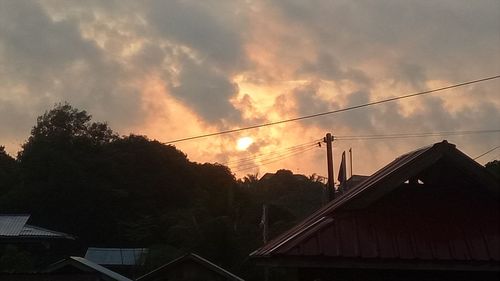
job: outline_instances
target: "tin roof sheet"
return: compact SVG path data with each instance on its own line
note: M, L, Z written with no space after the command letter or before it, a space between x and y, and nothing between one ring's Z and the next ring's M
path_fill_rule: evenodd
M58 238L75 239L70 235L64 233L51 230L40 227L27 224L27 222L31 215L26 215L0 215L0 237L9 238Z
M28 220L30 216L31 215L26 215L22 214L24 215L0 215L0 236L18 236L21 232L22 231L24 226Z
M75 239L72 236L65 233L55 231L43 228L26 224L20 233L19 236L24 237L37 237L58 238L62 238Z
M147 253L149 249L143 248L101 248L89 247L85 255L86 259L101 265L135 265L140 264L144 261L144 257Z

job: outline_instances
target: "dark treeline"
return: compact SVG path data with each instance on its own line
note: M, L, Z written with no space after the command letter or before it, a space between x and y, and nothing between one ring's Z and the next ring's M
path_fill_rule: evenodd
M281 170L267 180L258 180L257 175L250 175L239 181L225 165L190 162L186 155L174 147L137 135L119 136L105 123L93 122L90 115L67 104L60 104L39 118L16 158L10 156L0 146L0 213L31 213L30 223L77 236L82 251L88 246L117 247L146 247L151 249L146 266L153 268L187 251L196 252L244 276L259 278L253 267L247 261L248 254L263 244L260 226L262 203L269 204L270 237L275 236L311 212L320 207L323 184L313 176L309 178L297 176L286 170ZM29 265L39 265L49 261L36 259ZM6 260L13 256L6 257L5 250L0 259Z

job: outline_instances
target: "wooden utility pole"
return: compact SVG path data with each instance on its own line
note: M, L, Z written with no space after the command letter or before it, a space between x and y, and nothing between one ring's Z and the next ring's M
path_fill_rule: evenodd
M327 149L327 161L328 177L327 192L328 200L331 201L331 200L335 199L334 175L333 160L332 147L332 143L334 139L331 133L327 133L324 139L322 140L326 143Z
M350 161L349 160L350 164L350 177L352 177L353 173L353 167L352 158L353 160L352 155L352 148L349 149Z

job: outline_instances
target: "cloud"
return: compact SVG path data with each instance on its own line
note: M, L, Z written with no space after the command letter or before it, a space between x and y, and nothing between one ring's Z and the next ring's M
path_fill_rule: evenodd
M201 63L199 64L186 57L181 64L181 69L179 72L178 85L171 87L172 94L180 99L188 106L194 109L200 116L204 120L209 123L216 123L223 119L238 124L241 120L239 111L230 103L230 99L238 93L238 86L227 79L227 77L215 71L205 64Z
M376 1L318 0L313 3L298 0L282 1L197 1L193 0L173 1L75 1L44 0L40 1L0 1L0 124L2 128L0 144L25 139L37 116L57 102L66 101L93 114L96 120L108 121L113 128L126 135L131 130L146 131L154 138L181 137L323 112L483 77L500 73L498 58L500 42L500 2L493 0L474 1L444 0L431 2L386 0ZM496 93L500 83L492 81L425 97L405 100L304 121L248 131L256 141L251 149L263 153L299 143L304 139L316 139L332 129L338 134L390 133L495 128L499 116L500 99ZM233 143L237 136L227 136L191 144L178 144L199 161L220 161L237 157ZM413 140L379 143L374 150L372 144L360 143L356 150L374 160L361 163L361 170L368 171L388 160L389 156L436 139ZM453 138L475 152L495 141L491 135ZM311 172L322 171L322 157L314 154L304 166ZM292 159L275 165L295 165Z
M208 1L201 3L198 1L169 1L153 0L147 2L146 15L146 19L152 28L157 31L159 36L175 43L186 46L195 51L201 60L205 60L221 69L228 70L239 70L238 66L244 62L245 56L242 47L242 37L241 27L244 19L231 9L236 1Z
M27 129L34 124L36 116L51 108L56 102L67 101L78 107L85 108L99 117L118 125L131 124L141 117L136 105L138 98L137 91L128 84L129 73L115 60L107 56L95 41L83 37L79 22L69 19L54 21L38 2L30 1L1 1L0 36L1 59L6 65L1 79L4 86L1 90L0 98L26 114L30 118L21 118L7 127L21 127ZM20 94L18 89L22 89L22 98L16 98L16 94ZM25 124L29 120L32 124Z

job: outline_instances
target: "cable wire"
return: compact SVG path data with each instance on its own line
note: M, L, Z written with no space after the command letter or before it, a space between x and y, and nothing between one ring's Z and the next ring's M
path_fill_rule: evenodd
M363 140L386 139L406 138L425 137L439 136L460 135L482 134L491 133L500 133L500 129L492 129L490 130L478 130L456 131L446 131L436 132L414 133L388 134L363 135L338 136L334 136L334 140L338 141L353 140Z
M289 155L293 155L298 154L311 149L316 148L316 146L309 146L311 147L306 147L301 149L297 151L292 151L278 155L254 161L247 161L247 163L241 163L238 165L233 167L237 168L241 168L241 166L250 165L255 165L255 162L264 163L270 161L274 161L275 159L279 159L288 157Z
M494 147L483 153L472 159L475 160L484 156L490 153L499 148L500 148L500 145L499 145L495 147Z
M173 140L165 142L165 144L170 144L185 141L203 138L220 135L238 132L253 129L270 126L291 122L323 116L352 110L371 106L394 101L407 98L419 96L442 91L450 89L464 86L496 79L500 78L500 75L493 76L484 78L460 83L425 91L404 95L382 100L367 103L344 108L336 110L330 111L309 115L288 119L256 125L240 128L221 131L212 133L189 137Z
M296 152L286 155L284 155L278 158L261 162L257 165L253 164L254 165L248 166L249 165L242 167L236 167L234 172L238 172L255 168L263 166L280 161L284 159L289 158L295 156L299 154L302 154L312 150L316 148L317 147L312 147Z
M278 150L276 150L266 153L262 153L253 155L246 157L228 161L224 163L220 163L224 165L239 163L240 162L251 161L256 160L262 157L270 156L272 155L285 153L291 151L299 150L304 147L315 146L316 146L319 141L321 141L321 139L317 139L319 140L316 140L301 144L293 146Z

